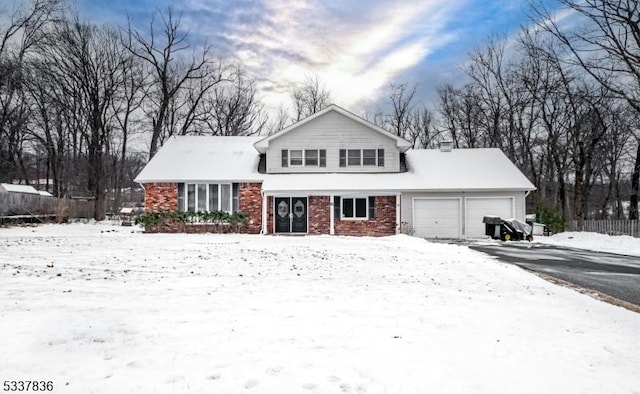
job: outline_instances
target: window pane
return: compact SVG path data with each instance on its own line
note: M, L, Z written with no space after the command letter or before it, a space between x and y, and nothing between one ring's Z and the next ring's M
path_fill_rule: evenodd
M319 166L322 167L326 167L326 149L325 151L324 149L319 151Z
M196 184L188 184L187 187L187 210L190 211L195 211L196 201L195 192L196 188Z
M185 199L185 187L184 183L179 183L178 186L178 211L186 210L185 209L184 203Z
M378 156L377 161L378 159L377 165L380 167L384 167L385 160L384 159L384 149L378 149Z
M231 210L231 185L229 184L222 184L220 185L221 189L221 193L220 210L230 212Z
M343 217L352 218L353 216L353 198L345 198L343 199L342 200L342 211Z
M210 184L209 187L209 210L211 211L215 211L219 210L219 189L218 184Z
M232 186L232 212L237 212L239 209L239 184L237 183L233 183Z
M196 210L199 211L206 211L207 209L206 202L207 204L206 193L207 189L207 185L205 184L198 184L197 187L197 192L198 190L197 197L198 195L197 200L198 202Z
M288 167L288 151L286 150L282 150L281 153L281 163L282 167Z
M375 196L370 196L369 198L368 196L369 208L369 215L368 219L370 220L374 220L375 218Z
M368 165L375 166L376 164L376 150L374 149L364 149L363 152L363 165Z
M305 150L305 165L308 166L317 166L318 164L318 151L316 150Z
M349 149L351 150L348 150L348 165L351 166L360 166L361 164L361 159L360 154L361 156L361 152L358 148L358 150Z
M366 218L367 216L367 199L365 198L359 198L355 199L355 217L360 218Z
M339 166L342 167L346 167L346 150L344 149L340 149L339 152Z
M303 164L302 159L302 150L292 150L288 153L290 153L290 163L292 166L295 165L301 165Z

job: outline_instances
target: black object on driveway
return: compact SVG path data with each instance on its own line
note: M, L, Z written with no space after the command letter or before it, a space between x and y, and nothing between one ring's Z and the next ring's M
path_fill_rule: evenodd
M519 241L526 240L530 242L533 240L532 227L528 224L517 219L504 219L494 216L483 216L483 223L485 223L485 234L495 239L499 239L503 241Z

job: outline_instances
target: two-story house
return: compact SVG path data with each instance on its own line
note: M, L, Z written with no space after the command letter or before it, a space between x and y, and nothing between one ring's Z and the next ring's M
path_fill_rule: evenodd
M269 137L239 137L183 136L171 138L135 179L145 187L145 206L148 211L177 210L205 211L218 210L248 212L250 221L245 231L252 233L279 234L389 235L406 231L422 237L447 238L480 237L484 235L483 215L525 219L525 197L534 187L499 149L452 149L448 147L421 150L411 149L410 143L335 105L327 108Z

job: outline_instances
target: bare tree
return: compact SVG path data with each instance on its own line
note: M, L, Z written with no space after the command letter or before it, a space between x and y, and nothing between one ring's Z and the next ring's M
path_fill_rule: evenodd
M212 47L205 45L201 51L194 51L190 57L185 52L190 48L187 39L189 34L181 30L181 15L177 14L171 6L163 12L157 10L153 13L149 31L145 34L134 29L130 25L123 40L128 50L135 56L141 59L148 68L151 84L144 108L151 122L152 130L149 157L153 157L164 140L175 133L185 134L196 117L204 95L222 79L220 64L210 57Z
M539 27L559 40L572 56L566 58L566 61L579 66L611 93L626 100L631 107L640 115L640 31L638 24L640 17L640 8L636 0L559 0L561 4L580 15L588 23L576 29L567 30L559 25L556 19L541 3L533 9L534 17ZM637 145L632 180L632 190L630 202L630 217L638 220L638 196L640 185L640 144Z
M39 39L42 32L50 22L54 20L61 7L61 0L34 0L30 3L16 2L14 10L0 9L0 13L6 12L8 19L5 26L0 27L0 179L11 181L19 176L15 168L22 167L23 177L28 181L21 158L25 127L29 110L23 96L24 68L25 59Z
M247 135L260 134L265 128L268 119L262 104L258 101L257 92L254 80L249 79L241 68L237 66L227 81L223 81L214 88L211 93L204 98L205 120L209 131L214 135Z
M324 84L320 81L317 75L313 76L307 76L304 82L293 91L292 97L294 108L294 117L296 121L300 121L302 119L322 110L329 105L331 100L329 91L325 88Z
M105 217L105 188L104 155L113 132L113 118L112 103L123 84L128 54L121 45L117 31L106 26L100 28L81 22L77 17L72 20L65 20L57 23L53 32L48 37L45 49L46 63L52 73L57 73L57 80L62 83L62 93L74 97L81 102L80 113L86 120L86 129L82 130L82 138L86 144L87 154L87 186L95 201L94 219L101 220Z
M400 137L405 138L409 132L411 115L415 104L414 99L417 87L415 84L411 86L405 83L397 85L393 84L390 87L390 92L388 93L388 97L391 102L391 113L387 117L387 123L390 130L396 135Z

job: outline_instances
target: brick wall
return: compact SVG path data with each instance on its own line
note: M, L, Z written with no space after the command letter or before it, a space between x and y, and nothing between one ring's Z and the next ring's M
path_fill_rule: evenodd
M375 196L375 220L341 220L335 217L335 235L372 236L381 236L394 235L396 232L396 196Z
M248 223L243 232L253 234L257 234L261 232L262 214L262 206L261 183L240 183L238 188L239 204L239 210L249 214Z
M149 183L144 185L145 191L145 211L149 212L172 211L177 210L178 188L176 183Z
M308 224L309 222L308 234L330 234L330 196L310 196L308 202L308 213L309 217Z
M241 229L241 232L255 234L259 233L261 229L262 211L261 183L254 183L246 182L244 183L239 183L238 192L239 202L239 210L249 213L248 224ZM145 211L150 212L175 211L178 209L178 188L176 183L150 183L145 185ZM230 228L221 228L214 225L198 224L189 224L165 223L159 227L158 232L229 232Z
M268 195L267 200L267 227L266 234L273 234L274 226L274 197Z

